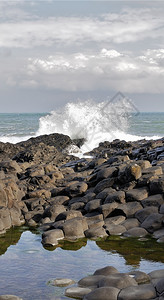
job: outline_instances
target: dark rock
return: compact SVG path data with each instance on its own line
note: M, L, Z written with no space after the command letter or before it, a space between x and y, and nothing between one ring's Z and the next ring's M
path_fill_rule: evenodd
M118 300L145 300L152 299L156 297L156 292L154 286L150 284L143 284L143 285L127 287L127 288L121 290L118 296Z
M148 283L150 282L150 278L145 272L139 271L132 271L126 274L128 274L134 276L134 278L138 284Z
M138 220L135 218L128 218L130 219L126 219L122 224L126 229L127 230L131 229L135 227L139 227L139 223L140 224Z
M82 217L82 213L80 211L76 211L75 209L75 211L71 210L72 211L63 211L61 214L60 212L56 218L56 221L65 220L74 219L72 218Z
M162 176L159 176L158 178L151 180L149 185L150 191L153 195L154 194L164 193L164 176L160 175Z
M104 228L102 227L96 227L96 228L94 227L93 229L93 227L89 229L84 232L86 237L92 239L94 239L99 237L103 237L107 236L107 234Z
M158 208L154 206L150 206L146 207L142 209L137 212L136 212L135 216L139 221L140 222L142 223L147 217L153 213L158 213Z
M143 228L139 227L136 227L132 228L127 231L123 233L123 236L128 237L144 237L149 233Z
M83 298L87 293L88 295L91 291L91 289L82 287L71 287L67 289L66 288L65 295L65 296L73 298L81 299L85 299Z
M104 203L106 204L107 203L116 202L121 203L125 203L125 192L123 191L116 191L112 193L107 196Z
M164 220L164 215L156 213L153 213L147 217L141 225L141 227L145 228L149 233L152 233L156 230L160 229L162 227L162 223Z
M118 271L115 267L111 266L106 266L106 267L99 269L96 270L93 275L102 275L107 276L113 274L118 273Z
M74 218L69 220L68 220L64 222L64 223L60 225L60 227L63 231L66 239L71 239L69 240L78 239L84 237L84 231L87 230L88 226L86 221L85 218Z
M98 287L99 283L99 281L103 278L105 278L105 276L101 275L92 275L82 278L79 282L78 280L78 285L82 287L96 287L94 288Z
M122 225L109 224L105 224L105 229L108 235L119 235L123 234L126 230L126 228Z
M115 287L119 289L122 289L131 286L137 286L137 281L136 283L135 279L130 276L126 274L116 273L118 274L113 274L106 276L99 281L99 287L106 287L106 286L110 287Z
M114 202L113 203L109 203L101 205L99 209L99 210L103 215L104 218L106 218L118 207L118 203Z
M95 210L98 210L102 203L102 200L100 199L94 199L96 200L92 200L87 203L85 207L85 209L87 212L91 212Z
M162 195L160 194L154 194L156 195L152 195L145 199L141 201L141 205L142 203L143 207L152 206L160 207L160 204L161 206L164 202L164 199Z
M161 270L155 270L149 273L148 274L151 279L162 278L164 278L164 269L159 269Z
M138 189L133 189L127 192L126 193L126 197L127 201L140 201L148 197L148 190L145 188L142 188Z
M117 300L118 292L119 294L119 289L118 289L114 287L103 287L96 289L88 294L82 299L85 300L110 300L108 299L113 300ZM110 294L110 299L109 297Z

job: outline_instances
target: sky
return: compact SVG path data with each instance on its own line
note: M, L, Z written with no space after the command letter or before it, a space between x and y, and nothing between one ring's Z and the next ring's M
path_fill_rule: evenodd
M91 1L84 1L26 0L0 0L0 112L49 112L72 101L92 99L100 102L111 98L119 91L132 100L139 111L164 111L164 1L138 1Z

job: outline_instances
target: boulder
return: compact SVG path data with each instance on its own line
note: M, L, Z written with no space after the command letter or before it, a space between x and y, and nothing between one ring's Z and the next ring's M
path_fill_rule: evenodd
M122 224L126 229L127 230L128 230L135 227L139 227L139 223L140 224L138 220L135 218L128 218L130 219L126 219Z
M108 178L106 179L105 179L99 182L95 187L93 191L93 192L97 194L103 191L104 189L112 187L112 186L114 183L114 178Z
M105 229L108 235L119 235L123 234L126 230L126 229L123 225L107 224L106 226L105 224Z
M140 210L142 209L142 207L140 203L136 201L132 202L129 202L125 204L119 204L117 208L117 210L122 211L122 213L119 213L129 218L135 216L135 213Z
M146 207L142 209L137 212L136 212L135 216L139 221L140 222L142 223L147 217L153 213L158 213L158 208L154 206L150 206Z
M99 287L106 287L106 286L110 287L115 287L119 289L122 289L131 286L137 286L137 283L134 278L129 275L125 274L117 273L115 274L113 274L106 276L99 281Z
M83 238L84 236L84 231L87 230L88 226L86 221L85 218L74 218L66 221L62 224L61 223L60 227L63 231L66 239L74 240L75 239Z
M128 272L127 274L132 275L134 279L135 279L138 284L148 283L150 282L150 278L145 272L139 271L130 271L132 272Z
M121 290L118 296L118 300L147 300L151 299L156 298L156 292L154 286L150 284L143 284L143 285L127 287L127 288Z
M109 167L105 168L101 169L103 170L98 171L97 176L97 181L99 181L105 179L109 177L114 177L116 176L118 172L117 168L113 167Z
M104 204L100 206L99 210L103 215L104 219L108 217L118 206L118 203L114 202L110 203Z
M89 229L84 232L86 237L92 239L96 239L94 238L102 237L100 238L107 236L107 234L104 228L103 227L99 227L93 228L93 227Z
M150 181L149 186L151 194L153 194L164 193L164 175L162 175L157 178Z
M65 193L72 197L76 195L77 196L82 195L87 191L88 187L88 185L84 182L72 181L70 186L67 186L64 190Z
M90 288L78 287L71 287L67 289L66 288L65 295L67 297L68 297L80 299L84 299L83 297L87 294L91 292L91 289Z
M162 195L163 194L154 194L156 195L152 195L148 197L141 201L142 206L144 207L151 206L155 206L159 208L161 204L162 205L164 203L164 199Z
M82 287L96 287L94 288L98 287L99 283L99 281L103 278L105 278L105 276L101 275L89 275L91 276L87 276L78 281L78 285Z
M136 227L132 228L127 231L123 233L123 236L128 237L144 237L149 233L143 228L139 227Z
M119 289L118 289L114 287L103 287L96 289L91 292L84 297L83 300L110 300L108 299L113 300L117 300L118 292L119 294Z
M102 200L100 199L94 199L96 200L92 200L87 203L85 207L85 209L87 212L91 212L95 210L98 210L102 203Z
M104 203L106 204L107 203L116 202L121 203L125 203L125 192L123 191L116 191L112 193L107 196Z
M96 270L93 275L102 275L107 276L113 274L118 273L118 271L115 267L111 266L106 266L106 267L99 269Z
M164 278L164 269L159 269L161 270L155 270L149 273L148 274L151 279L155 279L158 278L156 279L160 278Z
M148 190L145 188L141 188L137 189L133 189L127 192L126 193L126 200L129 201L140 201L148 197Z
M147 217L141 225L141 227L145 228L149 233L153 233L156 230L160 229L162 226L162 224L164 220L164 215L157 213L153 213Z
M67 278L57 278L55 279L50 281L50 284L56 286L60 287L64 287L74 284L75 282L74 280Z
M57 218L56 216L56 221L64 220L68 220L79 217L82 217L82 213L80 211L72 210L70 211L64 211L58 214Z

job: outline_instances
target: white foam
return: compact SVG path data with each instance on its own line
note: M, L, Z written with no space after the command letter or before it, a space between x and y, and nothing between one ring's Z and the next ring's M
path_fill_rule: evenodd
M161 136L143 136L133 135L128 133L129 119L131 115L135 108L130 101L125 99L120 99L122 100L116 101L100 102L98 103L91 100L85 101L79 101L75 103L67 103L64 107L59 110L53 111L49 114L45 116L40 118L39 123L39 128L35 134L31 136L30 135L22 136L11 135L9 136L1 136L0 141L4 142L17 143L21 141L24 141L30 138L45 134L57 133L61 133L70 136L71 139L81 138L85 138L86 141L78 154L77 148L71 148L69 153L80 156L84 153L90 151L94 148L98 146L100 142L109 141L113 141L114 139L118 139L128 141L134 141L142 139L157 139Z

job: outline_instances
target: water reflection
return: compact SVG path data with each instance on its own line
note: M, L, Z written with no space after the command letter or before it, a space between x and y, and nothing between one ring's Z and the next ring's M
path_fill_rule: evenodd
M39 300L54 300L69 299L64 296L64 289L48 285L49 280L56 278L67 277L76 281L85 276L93 273L96 269L101 268L107 265L112 265L122 272L127 272L136 269L148 272L157 269L164 268L164 259L163 246L152 239L145 241L139 241L135 239L124 239L117 237L111 237L105 240L97 240L96 242L84 239L79 240L78 242L60 241L58 247L54 248L44 248L41 243L41 237L38 231L31 232L26 228L10 229L5 235L0 237L0 294L14 294L19 296L26 300L36 299Z

